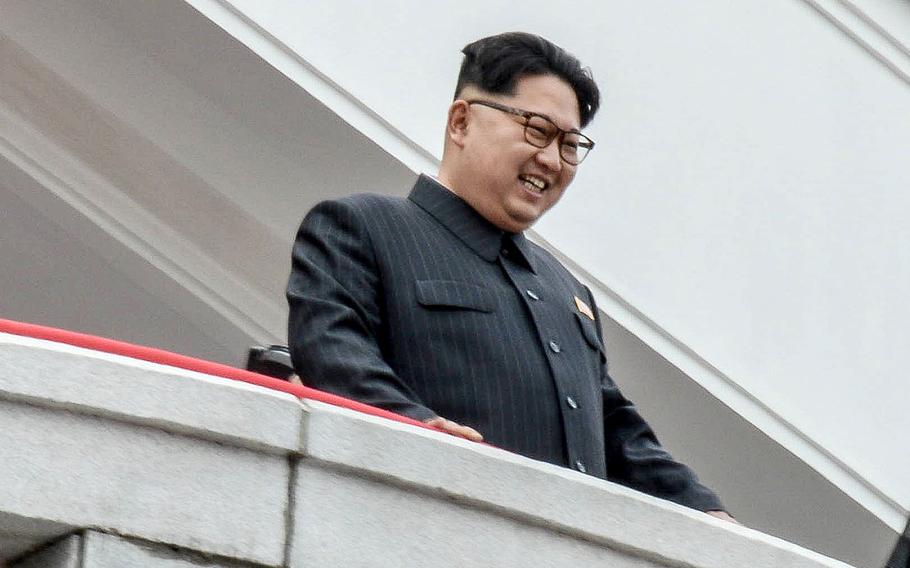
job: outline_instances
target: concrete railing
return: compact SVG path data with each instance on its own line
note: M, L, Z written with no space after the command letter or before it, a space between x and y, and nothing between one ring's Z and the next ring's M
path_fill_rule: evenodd
M567 566L735 568L842 567L847 565L750 529L736 526L595 478L418 427L252 385L159 364L18 335L0 334L0 559L22 568L137 566L152 568L204 566Z

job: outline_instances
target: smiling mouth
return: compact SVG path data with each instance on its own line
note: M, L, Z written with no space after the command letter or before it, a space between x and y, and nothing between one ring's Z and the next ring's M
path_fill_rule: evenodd
M531 175L520 175L519 179L526 188L536 194L540 194L549 187L549 183L545 180L539 177Z

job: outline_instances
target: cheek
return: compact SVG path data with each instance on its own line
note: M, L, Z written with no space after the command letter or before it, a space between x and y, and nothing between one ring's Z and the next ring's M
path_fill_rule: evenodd
M564 188L554 192L549 193L549 198L547 202L546 207L548 209L552 207L560 200L564 193Z
M573 180L575 176L576 170L573 168L566 168L561 172L561 176L562 189L563 191L570 185Z
M565 171L561 173L560 181L560 185L559 189L551 193L550 206L554 204L562 197L570 183L571 183L574 177L575 173L574 171Z
M503 174L514 169L514 163L520 163L523 158L521 153L516 151L514 147L507 144L498 144L493 141L476 148L473 156L475 163L494 175L499 174Z

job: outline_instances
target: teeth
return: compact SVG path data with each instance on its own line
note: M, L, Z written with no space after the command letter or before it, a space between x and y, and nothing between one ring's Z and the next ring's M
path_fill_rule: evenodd
M523 180L523 185L529 190L535 193L542 193L542 190L535 185L528 181Z
M542 191L546 189L547 183L543 180L539 178L532 176L521 176L520 178L525 184L530 189L537 191Z

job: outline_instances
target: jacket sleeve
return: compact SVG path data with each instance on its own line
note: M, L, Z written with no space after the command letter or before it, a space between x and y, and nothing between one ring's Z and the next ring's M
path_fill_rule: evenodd
M604 409L604 436L608 479L639 491L701 511L723 510L723 506L718 496L710 489L701 483L690 468L674 459L670 453L662 447L652 429L639 413L635 405L623 396L613 379L609 376L606 361L603 362L601 385ZM599 312L595 308L598 333L602 334Z
M378 268L366 224L362 220L362 213L348 200L322 202L313 208L301 224L292 250L292 267L287 290L289 306L288 341L295 369L305 385L346 397L419 420L425 420L435 416L401 380L383 358L381 343L382 278Z

